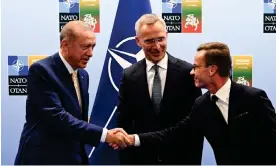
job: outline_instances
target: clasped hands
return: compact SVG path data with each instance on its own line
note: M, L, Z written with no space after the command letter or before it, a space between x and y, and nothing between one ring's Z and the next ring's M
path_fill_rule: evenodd
M123 149L130 146L134 146L135 144L135 137L134 135L130 135L125 132L122 128L116 128L114 129L108 130L106 138L106 143L107 143L114 149Z

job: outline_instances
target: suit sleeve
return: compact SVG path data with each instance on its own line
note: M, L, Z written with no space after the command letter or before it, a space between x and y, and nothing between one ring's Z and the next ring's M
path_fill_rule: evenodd
M182 102L180 101L183 106L186 106L181 108L185 109L183 112L183 110L181 111L183 116L180 118L183 118L188 115L188 114L191 110L197 98L201 96L202 94L201 88L197 88L194 83L194 76L190 75L190 71L192 70L192 65L190 64L182 64L182 72L178 73L181 74L181 82L182 80L181 87L182 85L181 89L184 91L181 91L181 98Z
M259 107L260 113L259 111L260 118L260 122L263 127L264 131L267 131L268 137L268 139L272 139L271 140L271 147L273 147L275 151L276 147L276 117L275 110L272 104L265 91L261 90L263 91L260 91L258 99ZM266 140L268 141L270 140Z
M186 136L191 136L195 138L197 140L201 139L202 136L203 138L202 130L200 126L200 117L197 110L195 104L190 114L185 118L184 118L174 126L159 131L146 133L138 134L138 135L140 139L141 146L148 146L150 147L159 146L164 142L177 142L177 140L181 140L181 136L183 138Z
M78 119L73 116L62 107L61 101L53 85L48 73L39 63L35 63L30 67L28 77L28 102L35 103L37 116L39 116L40 122L45 129L55 132L58 134L62 134L69 138L85 143L95 146L99 144L102 133L102 128L97 126Z
M120 84L119 94L118 113L117 123L117 127L122 128L128 133L132 133L133 131L133 115L132 110L130 107L129 102L130 96L128 96L129 91L128 90L128 84L125 71L124 70L123 75ZM133 151L132 148L126 148L128 149L120 150L119 152L120 164L132 164L131 162L133 161L132 156L133 158L132 151Z
M191 96L186 100L182 102L189 102L188 109L190 112L188 118L186 119L186 123L190 123L190 125L188 129L184 129L186 128L184 126L183 129L178 131L180 136L176 136L176 138L174 139L176 143L179 147L189 149L189 160L192 164L196 164L200 165L202 160L202 154L204 139L204 137L201 130L199 126L196 126L201 123L202 123L202 120L198 120L198 119L200 115L194 115L197 114L195 104L197 100L201 95L202 97L202 92L201 88L197 88L194 83L194 77L190 75L190 79L189 81L191 89ZM181 155L177 153L178 157L181 158ZM192 124L197 121L198 124Z
M128 88L126 76L125 72L124 70L123 75L120 83L119 96L118 110L117 127L123 128L126 132L131 133L132 133L133 114L129 105L130 104L129 102L130 96L128 96Z

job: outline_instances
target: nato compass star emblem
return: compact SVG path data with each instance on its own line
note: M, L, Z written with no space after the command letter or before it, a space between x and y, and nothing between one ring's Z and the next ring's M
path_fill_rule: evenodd
M18 59L19 60L15 60L12 64L13 69L17 72L21 71L24 67L24 63Z
M135 61L139 61L145 57L144 54L143 50L138 51L138 53L132 53L120 50L120 46L121 46L124 44L133 40L135 40L135 36L133 37L129 37L119 42L115 47L116 48L108 48L108 52L110 53L111 57L109 58L108 65L108 75L112 85L116 91L119 91L118 86L114 83L114 79L112 76L112 69L111 64L113 59L120 65L122 69L124 69L132 65L132 63L128 60L127 60L121 56L124 55L132 58L137 60Z
M172 9L176 7L177 5L177 4L176 0L167 0L166 5L167 3L168 7Z
M75 3L74 4L74 0L64 0L63 3L65 6L65 7L70 8L72 8L73 7Z
M268 2L267 3L270 8L274 10L276 9L276 0L268 0Z

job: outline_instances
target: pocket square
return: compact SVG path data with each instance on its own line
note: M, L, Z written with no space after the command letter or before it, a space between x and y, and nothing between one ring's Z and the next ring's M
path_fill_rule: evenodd
M236 116L236 118L240 118L244 116L249 114L249 112L246 112L242 113Z

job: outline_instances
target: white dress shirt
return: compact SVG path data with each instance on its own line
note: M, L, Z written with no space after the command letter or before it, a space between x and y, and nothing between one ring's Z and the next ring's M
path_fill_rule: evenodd
M169 55L165 54L164 58L156 64L160 67L158 69L161 81L161 87L162 87L161 91L162 95L163 95L166 79L167 74L168 60L168 56ZM155 64L150 61L147 59L146 58L146 62L147 68L146 66L147 76L147 80L148 86L150 97L152 96L152 92L153 82L155 74L153 67Z
M59 55L62 61L70 74L72 74L74 70L73 69L71 65L65 60L61 53L61 51L59 51ZM107 133L107 129L105 128L103 128L102 136L101 137L100 142L103 142L104 143L106 139ZM77 69L74 71L77 72Z
M161 81L162 91L162 96L164 92L164 90L166 79L167 74L168 60L168 56L169 55L165 54L164 58L156 64L159 66L159 73ZM147 74L147 78L148 86L150 97L152 96L152 91L153 81L155 74L155 72L153 68L152 68L155 64L150 61L147 59L146 58L146 63L147 67L146 68ZM138 135L136 134L134 134L135 138L135 145L133 146L140 146L140 140Z
M219 108L227 124L228 122L228 116L229 100L231 84L231 80L229 78L228 81L217 91L215 95L219 98L218 99L216 103L216 104ZM211 94L211 98L213 95L215 94Z

